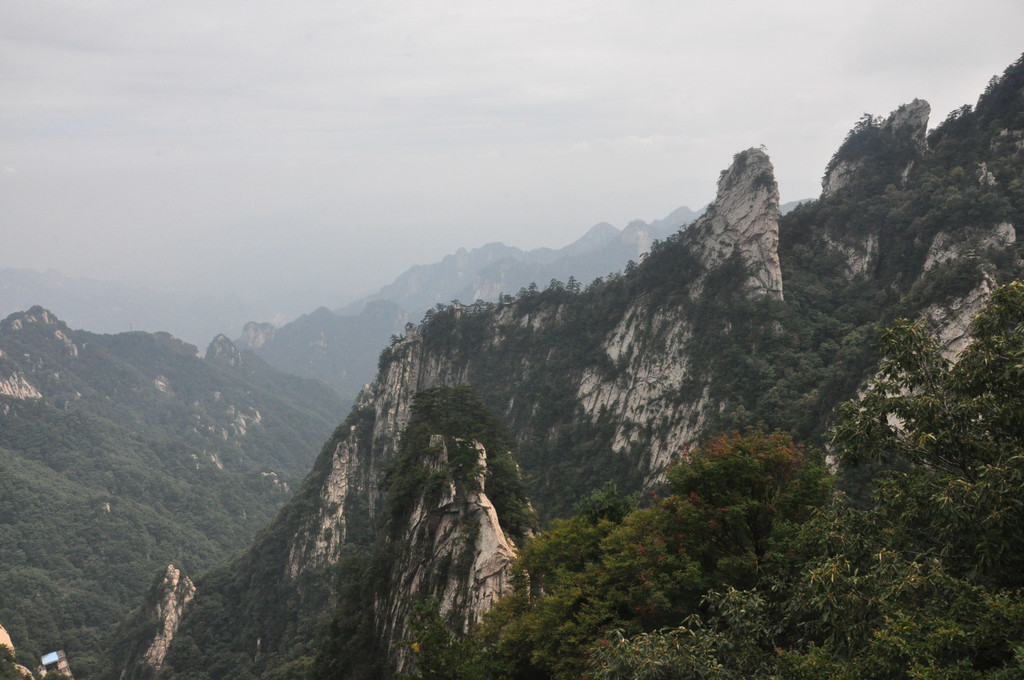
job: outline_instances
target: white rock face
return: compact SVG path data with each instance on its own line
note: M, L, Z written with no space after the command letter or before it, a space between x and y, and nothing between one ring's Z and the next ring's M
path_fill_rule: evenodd
M405 531L395 543L398 547L387 597L375 605L379 628L392 656L393 666L399 674L413 671L413 658L408 649L396 645L410 637L409 622L413 603L427 594L437 599L440 617L454 626L455 632L465 633L498 598L510 591L509 567L515 556L515 546L501 528L494 507L485 493L484 484L487 456L484 447L477 442L448 441L436 434L429 443L433 454L428 454L427 467L430 472L443 473L447 468L450 446L471 446L475 447L481 471L469 488L460 489L452 479L436 504L421 498L411 514ZM475 540L467 541L467 536L474 536Z
M239 351L227 336L223 334L218 334L211 342L208 346L205 357L206 361L212 361L224 365L233 367L243 364L243 358Z
M939 232L934 238L927 255L923 270L927 271L940 264L967 256L973 255L990 248L1009 248L1016 242L1016 231L1011 223L1000 223L992 229L969 229L961 231L954 236L947 232Z
M182 577L180 571L169 564L161 588L163 596L157 604L158 630L153 642L142 657L142 662L150 665L157 673L162 669L165 658L186 607L195 595L195 587L188 577Z
M925 309L922 315L932 327L941 347L943 356L954 361L971 342L970 325L975 316L980 313L988 301L996 283L987 275L979 285L964 297L942 306L933 305Z
M821 197L824 198L831 196L844 187L848 185L851 180L859 171L863 167L864 163L863 159L849 160L843 160L839 161L825 176L823 180Z
M715 201L687 232L706 269L715 269L735 253L739 254L750 270L749 289L753 296L765 295L779 299L783 298L782 280L778 252L778 221L781 215L778 188L774 178L774 169L766 153L758 149L750 149L736 155L733 164L721 176Z
M14 373L4 378L0 376L0 394L22 399L38 399L43 398L41 394L35 387L30 384L22 374L18 373Z
M643 442L648 457L641 462L648 485L659 481L668 461L698 438L711 410L718 407L708 399L707 386L684 401L678 396L684 385L706 383L702 376L693 374L685 349L693 331L678 310L652 312L649 301L643 298L634 302L601 345L607 356L618 368L616 380L606 380L598 368L586 369L580 378L576 395L579 404L594 423L604 414L617 423L611 449L620 454ZM735 254L741 257L751 275L745 284L750 296L783 299L783 289L778 253L779 196L770 161L762 150L752 149L738 154L732 166L720 178L717 199L685 234L707 269L713 269Z
M248 322L243 329L240 341L249 347L255 349L261 347L273 339L276 332L275 327L269 323Z
M903 137L911 141L919 151L924 151L927 147L927 127L930 114L930 105L927 101L915 98L911 103L902 105L892 112L883 124L882 129L894 138Z
M850 281L857 277L867 275L878 258L878 234L871 233L860 244L853 245L840 242L832 238L827 234L822 235L823 242L827 247L840 253L846 261L846 276Z
M358 440L353 433L350 437L336 445L329 473L320 491L320 501L315 515L306 519L306 526L291 543L287 568L289 576L295 579L303 570L318 569L337 560L340 549L347 537L347 525L345 513L349 492L349 479L352 473L353 462L359 451Z
M687 356L681 350L690 336L691 328L677 317L660 314L649 316L645 301L639 301L630 307L620 323L606 339L602 347L611 360L624 367L617 381L604 380L597 369L588 369L582 375L577 392L577 400L594 423L603 413L612 417L617 424L611 447L616 453L624 453L646 436L649 423L659 423L648 444L649 458L642 463L646 468L648 484L656 481L671 458L696 438L705 420L704 412L709 406L705 391L699 397L680 406L676 394L690 374ZM650 351L655 343L674 350L665 352Z

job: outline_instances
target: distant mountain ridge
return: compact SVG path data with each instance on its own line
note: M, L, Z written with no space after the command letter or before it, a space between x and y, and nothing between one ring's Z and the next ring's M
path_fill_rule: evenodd
M279 328L267 323L248 322L237 342L279 369L300 376L320 380L338 392L344 401L350 403L365 383L371 381L379 352L391 336L402 331L409 320L408 315L396 304L386 301L374 301L367 304L359 315L343 316L322 307Z
M433 264L414 266L379 291L334 312L322 307L278 328L268 323L248 322L237 341L281 370L323 381L339 392L345 400L353 400L360 390L373 379L379 353L391 336L403 332L408 322L419 319L433 306L459 300L469 303L479 300L491 302L534 284L545 288L551 280L574 280L584 285L599 277L622 270L630 260L640 259L656 241L663 240L694 220L699 214L684 206L649 224L637 219L621 230L605 222L595 225L580 238L561 249L542 248L526 251L496 242L469 250L463 248Z
M369 301L386 300L396 303L416 318L436 304L458 300L468 303L478 300L497 301L499 294L512 294L533 283L543 288L551 279L566 281L571 277L585 285L596 278L622 269L630 259L637 259L650 248L651 242L663 239L696 219L701 213L682 206L663 218L649 224L637 219L621 230L606 222L591 227L582 237L560 249L540 248L527 251L497 242L468 250L463 248L433 264L414 266L377 292L336 310L341 315L357 314Z
M236 328L260 313L255 306L235 294L219 292L206 294L168 293L110 281L66 276L55 270L40 272L31 269L0 269L0 318L39 305L53 312L74 328L87 328L96 333L117 333L138 330L153 332L169 331L177 337L194 344L205 344L217 334Z

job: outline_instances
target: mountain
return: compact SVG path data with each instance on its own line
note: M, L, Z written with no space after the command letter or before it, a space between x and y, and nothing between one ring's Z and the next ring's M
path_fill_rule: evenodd
M52 270L45 272L10 268L0 270L0 317L38 305L50 310L73 327L90 329L98 333L115 333L137 330L155 332L166 331L193 343L206 343L217 334L240 326L261 313L256 306L235 294L213 293L205 295L161 292L107 281L68 277Z
M277 368L301 376L322 380L350 402L374 376L379 352L391 336L403 332L411 316L418 319L431 306L457 299L495 301L502 295L538 283L564 278L573 286L624 267L629 260L641 257L655 240L665 237L698 215L684 206L650 225L638 220L620 230L605 222L594 226L581 238L559 250L541 248L526 252L497 242L468 251L463 249L435 264L414 266L381 291L333 312L324 307L277 328L269 323L247 322L238 341Z
M344 408L336 394L322 384L281 373L251 353L238 351L226 337L218 336L201 359L196 348L165 333L136 332L107 335L74 330L49 311L37 306L0 321L0 537L0 618L18 641L25 665L34 666L42 653L65 648L79 677L96 676L103 639L126 616L155 573L172 562L191 572L210 568L247 543L272 518L308 470L319 442L328 435Z
M510 294L531 284L546 285L551 279L566 281L571 277L585 285L600 276L622 269L629 260L638 258L647 251L653 241L662 239L694 220L700 214L682 206L664 218L647 224L637 219L621 230L607 223L596 224L580 239L560 249L541 248L525 251L499 243L493 243L470 250L462 249L434 264L414 266L374 294L352 303L337 311L344 315L354 313L372 300L386 300L396 303L416 317L437 304L446 304L454 299L472 302L477 300L496 301L500 294Z
M364 386L372 380L379 352L391 336L401 332L410 319L396 304L383 301L376 301L367 304L358 316L342 316L322 307L279 328L267 323L248 322L243 329L241 338L237 342L280 370L304 377L321 380L339 393L345 402L350 403Z
M739 152L720 178L716 199L694 224L654 245L644 259L583 288L554 283L542 290L525 288L496 302L436 307L381 354L377 379L363 391L345 422L334 431L301 488L243 555L195 579L196 590L159 670L132 653L149 642L124 636L115 669L137 678L158 670L163 677L271 676L312 669L317 677L329 677L349 659L366 661L359 673L388 675L403 664L389 618L357 584L403 563L409 539L385 551L391 516L412 516L427 496L389 485L406 470L405 435L424 393L470 384L488 412L498 415L511 434L511 448L529 484L529 499L543 521L565 516L594 489L611 482L627 492L659 489L665 468L693 445L720 432L756 425L786 431L801 443L821 444L841 402L855 396L878 370L877 328L899 317L924 318L941 337L949 354L965 343L968 323L995 286L1024 275L1018 234L1024 214L1024 58L986 89L974 108L964 107L928 133L928 104L918 99L883 118L867 116L853 129L826 168L822 196L782 216L771 160L759 148ZM413 603L426 591L394 582L385 602ZM428 438L413 461L439 455L441 443ZM333 618L314 645L315 622L327 613ZM430 473L425 483L450 488L446 475ZM470 423L449 442L476 440ZM460 636L459 619L448 612L447 629ZM444 582L428 594L448 592ZM332 576L341 565L337 591Z

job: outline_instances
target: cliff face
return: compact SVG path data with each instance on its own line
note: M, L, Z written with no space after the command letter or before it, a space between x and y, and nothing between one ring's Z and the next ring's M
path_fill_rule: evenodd
M822 182L822 198L831 197L857 179L866 168L879 165L884 160L881 156L900 156L902 161L897 169L901 180L905 182L914 160L927 150L927 128L930 112L930 103L920 99L914 99L911 103L902 105L883 120L868 116L850 133L829 164Z
M735 253L747 266L750 277L746 284L752 296L764 295L777 299L783 299L782 280L778 251L779 234L778 222L781 215L778 188L774 178L774 169L767 155L760 149L750 149L737 154L732 165L720 177L716 199L704 215L695 222L688 235L705 268L712 271Z
M414 672L414 658L409 648L396 644L410 639L409 623L414 604L426 596L437 602L439 616L458 634L464 634L495 601L510 589L508 569L515 554L515 547L500 525L496 510L485 492L487 452L481 443L446 439L440 435L433 435L425 455L425 470L444 479L439 498L422 497L418 499L401 532L390 540L394 548L388 585L375 603L375 617L382 648L388 649L392 667L399 673ZM471 448L477 460L477 472L467 484L450 475L449 447Z
M157 631L152 643L142 656L143 662L151 667L154 671L159 672L162 668L171 643L177 630L185 610L195 595L195 587L189 577L182 577L181 572L172 565L168 565L164 578L158 587L159 593L154 613Z
M601 416L615 423L615 433L607 443L614 454L625 457L643 448L637 472L652 483L673 453L699 436L709 402L703 397L680 405L676 396L682 384L709 379L693 373L685 348L692 335L687 308L642 296L602 321L609 329L596 340L597 361L580 363L562 378L575 396L575 408L595 425ZM477 384L479 372L500 373L505 395L500 398L516 431L537 431L536 416L544 407L542 394L526 401L510 389L524 375L544 372L554 352L574 352L578 347L547 348L548 359L517 347L522 342L544 344L542 337L578 323L569 308L558 304L538 306L522 303L501 305L484 318L486 345L478 352L450 352L415 328L388 350L377 381L361 395L359 408L372 409L373 434L361 444L368 452L369 465L378 472L395 450L397 438L409 416L412 397L420 390L444 385ZM696 260L679 277L699 277L684 288L692 299L701 298L707 277L735 258L748 274L736 290L747 298L783 299L778 250L779 195L770 161L763 151L752 148L737 155L732 166L723 172L716 201L684 234L680 247L694 254ZM471 313L456 309L451 314L453 323L470 322ZM557 437L560 426L556 422L545 437ZM652 437L648 423L664 423ZM345 443L346 451L359 446L354 439ZM611 376L605 368L609 362L618 368ZM371 497L371 509L378 499Z

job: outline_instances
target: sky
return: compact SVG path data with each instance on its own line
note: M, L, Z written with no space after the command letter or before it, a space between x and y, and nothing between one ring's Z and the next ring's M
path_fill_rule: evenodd
M988 82L1024 53L1024 3L1019 0L570 0L173 0L5 0L0 29L0 266L48 270L163 289L208 290L291 301L293 315L322 305L337 306L377 289L411 266L436 261L448 253L497 241L522 248L565 246L598 222L653 221L684 205L697 209L712 200L718 176L738 150L764 145L773 161L783 201L818 196L823 169L847 132L864 113L885 114L918 96L931 102L933 127L963 104L974 104Z

